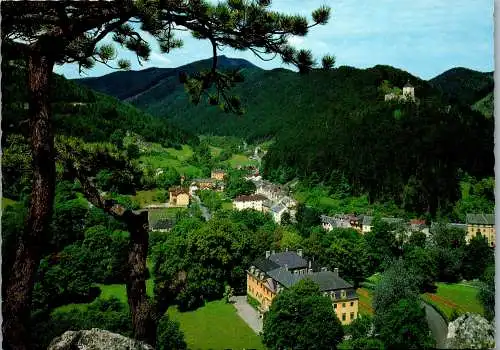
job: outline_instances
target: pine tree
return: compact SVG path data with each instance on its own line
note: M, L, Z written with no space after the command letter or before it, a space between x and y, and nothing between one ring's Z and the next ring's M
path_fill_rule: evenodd
M77 63L80 70L91 69L97 62L119 69L130 69L130 62L117 57L115 46L100 43L109 34L113 34L113 42L135 52L138 62L147 60L151 51L150 45L137 28L149 33L157 40L163 53L182 46L182 41L174 36L180 30L189 30L196 38L209 40L213 48L213 65L211 70L182 78L195 103L211 88L215 88L216 94L210 96L210 104L219 104L227 111L242 111L239 99L227 94L227 89L242 79L238 72L218 72L217 67L217 51L224 47L247 50L264 59L263 54L280 55L284 63L296 65L302 73L310 71L315 63L309 50L295 50L287 43L290 35L305 36L310 27L328 22L330 11L328 7L321 7L312 13L313 23L309 24L305 17L283 14L270 10L270 0L251 1L231 0L214 5L202 0L121 0L110 2L31 1L22 3L2 1L1 39L4 59L23 61L28 73L29 107L29 136L32 155L33 181L28 216L17 246L15 260L8 280L4 281L3 323L4 349L27 349L29 342L29 329L30 309L34 278L39 263L43 239L51 219L55 187L55 154L49 95L53 68L56 64ZM140 216L132 230L138 235L132 241L129 258L136 263L131 269L131 280L127 284L127 291L133 317L135 337L154 344L155 332L148 332L146 324L151 318L145 290L145 265L147 250L147 218ZM118 207L115 203L106 203L92 191L93 185L88 181L86 188L89 200L110 213ZM130 211L117 210L131 222L134 217Z

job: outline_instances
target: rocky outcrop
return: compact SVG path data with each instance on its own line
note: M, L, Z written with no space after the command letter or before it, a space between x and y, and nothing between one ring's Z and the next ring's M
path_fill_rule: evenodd
M480 315L472 313L466 313L455 320L448 325L448 331L447 342L448 348L455 349L490 349L495 347L495 329L494 324L492 324Z
M90 330L68 331L61 335L60 337L54 338L48 348L48 350L120 350L155 350L152 346L126 337L115 333L100 329L94 328Z

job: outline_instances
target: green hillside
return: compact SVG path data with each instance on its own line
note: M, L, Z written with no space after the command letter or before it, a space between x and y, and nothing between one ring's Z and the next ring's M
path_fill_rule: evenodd
M471 106L494 90L493 72L480 72L472 70L466 68L458 67L449 70L435 77L429 81L433 86L443 93L444 97L448 98L451 103L457 103Z
M410 80L415 87L416 103L401 104L384 101L384 95L375 85L383 79L398 83L394 86L400 86L408 74L385 67L376 67L368 70L340 69L329 74L337 76L327 85L316 85L322 93L322 101L330 102L320 113L313 110L301 118L295 118L289 127L283 129L276 135L276 141L264 158L264 176L283 183L294 178L308 179L312 184L321 184L329 186L332 195L338 196L367 194L370 202L393 202L410 212L418 214L429 213L433 215L449 213L453 204L459 197L459 184L461 171L478 177L493 176L494 155L493 150L493 121L467 107L449 105L424 81ZM338 75L342 70L345 74L343 78ZM387 76L392 71L393 77Z
M264 175L272 180L284 183L294 178L310 181L311 185L327 185L333 196L353 195L357 196L366 195L370 202L391 202L408 211L420 214L449 213L459 196L460 174L465 173L479 178L493 175L493 122L469 107L476 98L491 88L491 75L458 68L444 73L428 82L393 67L380 65L367 69L359 69L345 66L327 71L319 70L303 75L284 69L264 70L254 67L242 69L245 80L234 88L233 93L241 97L246 112L242 117L223 113L219 108L203 103L197 106L190 104L184 88L173 75L162 80L153 87L135 96L131 101L137 107L157 116L166 118L179 127L199 134L228 135L240 137L252 141L274 138L274 142L264 160ZM409 81L415 88L416 103L385 102L384 98L389 89L401 89Z
M171 125L167 120L153 116L117 99L89 89L66 79L54 73L52 95L52 109L53 121L56 133L80 137L88 142L95 142L108 141L113 133L118 130L122 134L129 131L139 134L148 141L159 142L168 147L188 143L197 142L197 138L192 134ZM2 129L9 134L27 131L26 122L28 118L26 84L19 83L26 81L25 70L21 67L2 64Z
M285 69L263 70L254 66L245 66L241 64L245 81L234 88L234 93L242 98L246 112L244 116L238 117L224 113L217 107L211 107L204 103L197 106L191 105L182 84L178 80L177 75L172 74L158 82L151 88L130 99L135 106L154 115L164 117L186 130L201 134L231 135L245 138L251 140L268 138L297 119L323 114L332 106L345 102L344 96L352 92L361 96L356 100L352 100L354 106L362 102L378 100L377 87L382 80L387 79L397 86L402 86L409 79L416 82L416 78L407 73L390 67L378 66L366 71L375 74L360 75L354 74L360 70L349 67L343 67L328 72L316 71L304 76ZM352 76L354 80L351 85L354 91L336 91L334 81L348 79ZM99 78L102 85L106 85L107 92L114 83L111 75ZM431 87L421 80L418 87L421 94L426 94ZM220 68L227 68L227 63ZM198 66L202 63L192 63Z

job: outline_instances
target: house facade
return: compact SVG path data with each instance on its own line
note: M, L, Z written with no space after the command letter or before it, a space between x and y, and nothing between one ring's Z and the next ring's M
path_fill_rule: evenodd
M191 186L196 188L200 190L223 190L224 188L224 184L222 180L218 180L213 178L207 178L203 179L193 179L191 183Z
M320 218L323 229L330 231L334 228L351 228L351 226L349 222L346 218L342 218L338 216L331 216L321 215Z
M303 256L303 252L299 249L297 252L287 251L279 253L267 251L265 258L257 259L252 265L247 272L247 294L251 297L257 300L260 304L259 310L262 314L268 311L273 299L283 290L291 287L303 279L309 279L318 284L323 295L330 298L332 302L332 309L335 313L343 325L349 324L358 317L359 299L353 286L341 278L337 268L333 271L329 271L325 268L318 269L310 260L306 260Z
M216 180L223 181L227 174L227 172L221 169L213 169L211 173L211 178Z
M268 199L264 196L259 194L255 194L253 195L243 195L236 197L233 201L233 209L238 210L252 209L258 211L262 212L264 208L263 207L263 203Z
M490 246L494 247L496 243L495 214L467 214L466 216L467 234L466 238L467 242L474 237L480 232L487 240Z
M180 187L174 187L169 189L169 205L172 206L182 207L186 207L189 205L190 201L189 189L182 187L178 186Z
M362 217L350 214L344 215L346 214L336 214L338 215L331 216L321 215L320 218L322 226L325 230L330 231L334 228L352 228L357 230L361 232L362 230Z

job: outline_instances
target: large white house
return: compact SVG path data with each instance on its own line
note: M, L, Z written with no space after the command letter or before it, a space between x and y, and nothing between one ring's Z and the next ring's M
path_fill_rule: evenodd
M260 194L255 194L253 195L243 195L236 197L233 201L233 208L236 210L253 209L257 211L263 211L263 204L265 200L267 200L268 199L264 196Z

